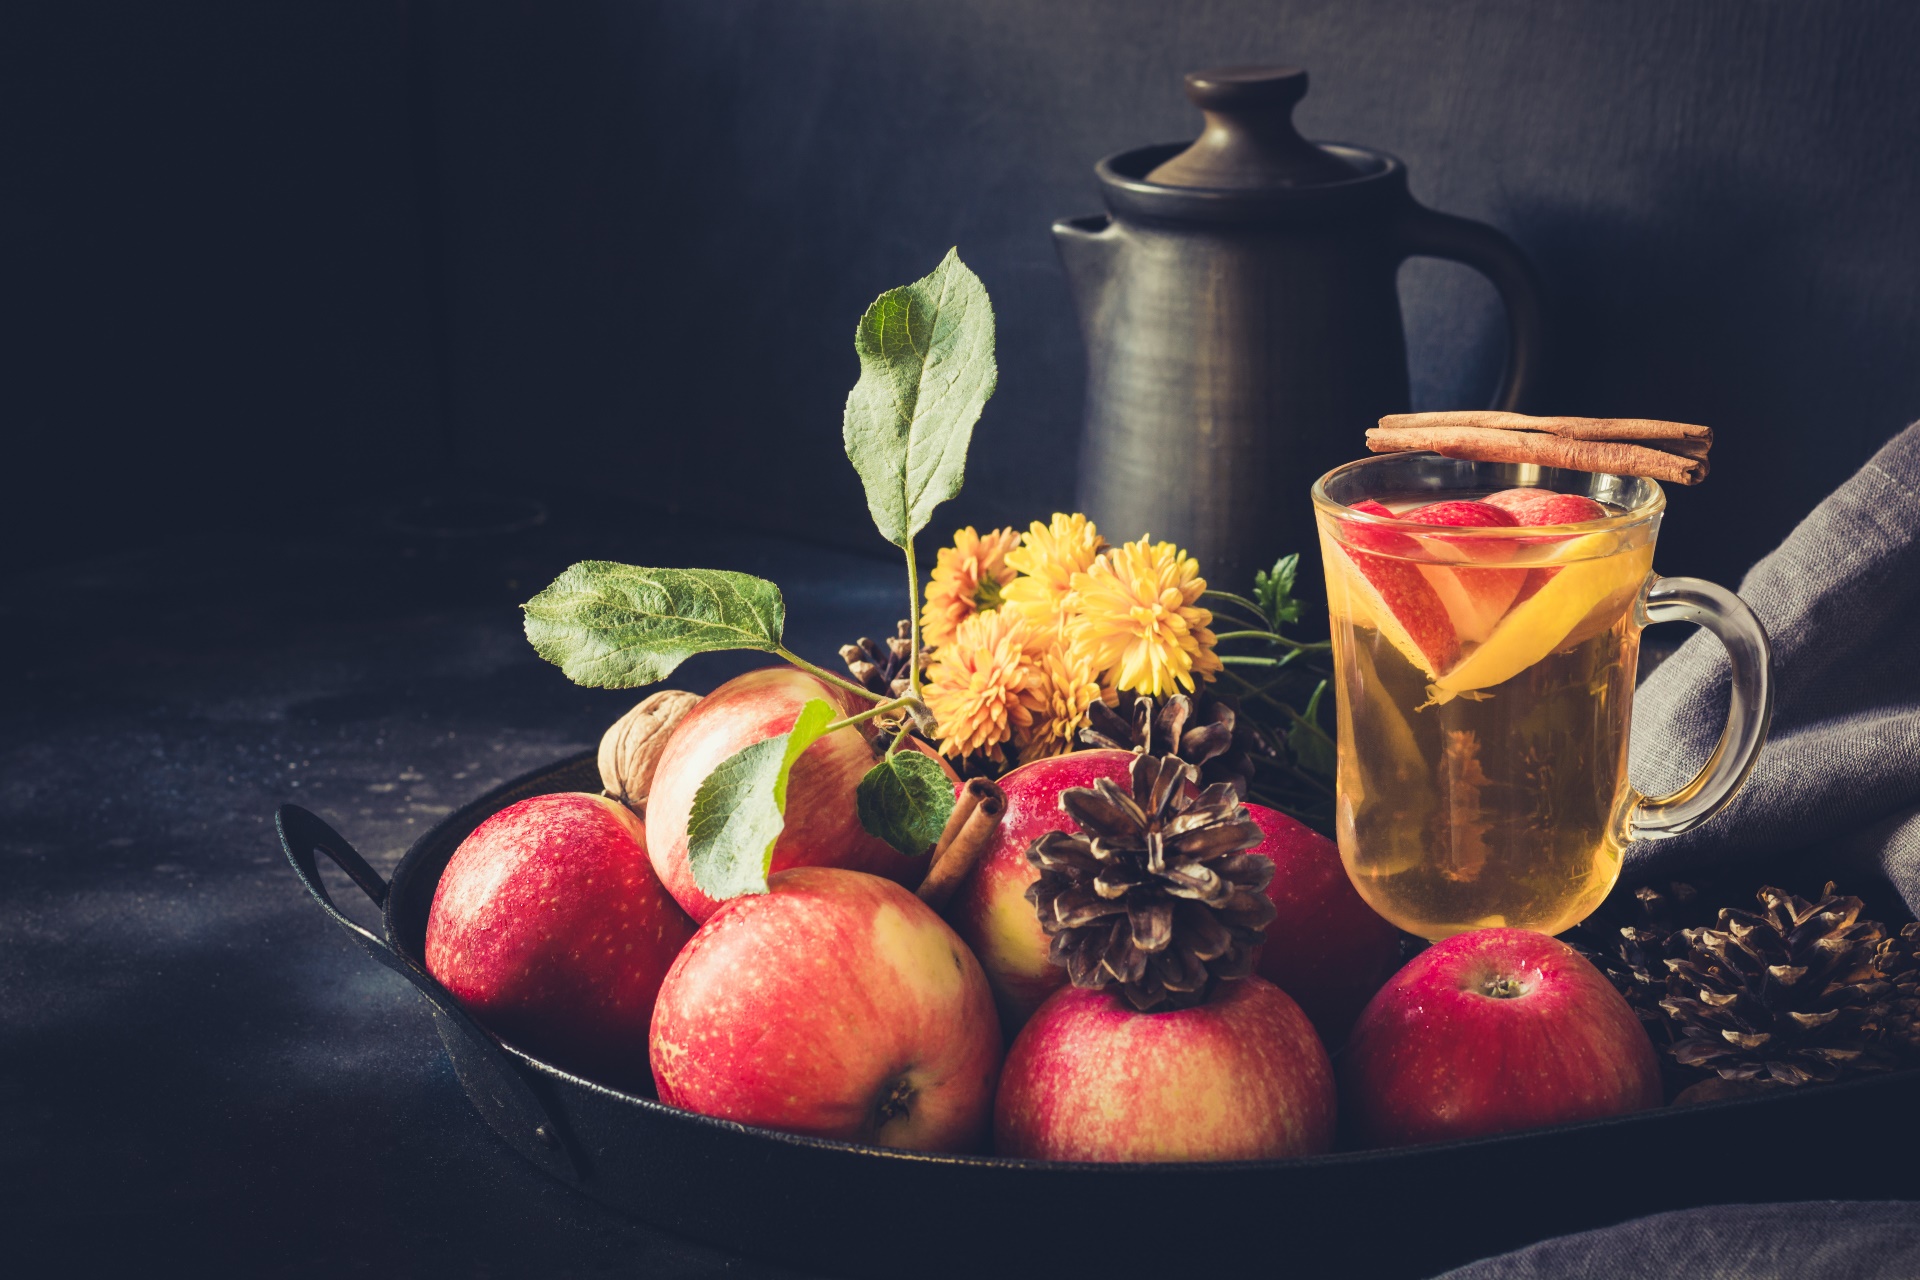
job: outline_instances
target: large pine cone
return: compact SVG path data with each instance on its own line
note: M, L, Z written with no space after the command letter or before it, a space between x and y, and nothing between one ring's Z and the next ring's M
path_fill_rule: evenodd
M1059 805L1081 827L1081 835L1054 830L1033 841L1025 856L1042 873L1027 893L1052 941L1050 959L1066 967L1073 985L1097 989L1117 985L1137 1010L1175 1009L1204 1003L1213 981L1242 979L1252 972L1255 950L1276 910L1264 892L1275 871L1270 858L1245 853L1263 838L1229 783L1215 783L1193 798L1187 792L1194 768L1176 757L1141 754L1131 763L1129 795L1108 779L1062 792Z
M1858 919L1863 903L1856 897L1837 897L1830 883L1817 903L1768 887L1758 891L1763 912L1722 910L1717 927L1684 930L1685 955L1671 962L1670 993L1660 1006L1675 1019L1674 1057L1681 1065L1709 1069L1725 1079L1789 1086L1832 1081L1844 1075L1891 1066L1890 1055L1878 1042L1876 1019L1885 997L1873 960L1885 933L1877 923Z
M1882 941L1876 953L1875 966L1887 988L1883 1016L1883 1031L1887 1045L1908 1063L1920 1064L1920 923L1908 923L1898 934Z
M1675 881L1662 886L1649 885L1615 891L1587 919L1561 937L1601 970L1624 996L1658 1045L1669 1041L1670 1018L1660 1004L1669 994L1668 961L1684 958L1688 948L1682 931L1710 924L1714 917L1693 885Z

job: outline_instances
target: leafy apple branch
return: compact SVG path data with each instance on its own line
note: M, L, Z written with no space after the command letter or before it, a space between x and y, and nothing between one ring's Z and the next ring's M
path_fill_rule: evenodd
M610 688L638 687L664 679L694 654L727 650L761 651L779 657L840 691L878 704L838 719L823 698L807 701L790 730L747 747L721 763L697 789L689 822L689 859L696 884L714 899L765 891L774 845L784 827L787 782L794 763L809 745L830 733L900 712L906 718L857 790L857 803L863 827L911 857L927 853L955 804L946 772L936 760L907 746L912 727L931 733L938 727L920 696L919 597L913 538L962 486L972 430L997 382L991 302L979 278L951 250L929 276L882 294L864 313L854 337L861 373L847 400L843 420L844 448L864 486L869 511L881 535L905 552L911 623L907 693L894 699L865 689L800 657L784 645L785 603L777 585L752 575L709 569L643 568L602 561L576 563L524 606L526 633L536 650L578 684Z

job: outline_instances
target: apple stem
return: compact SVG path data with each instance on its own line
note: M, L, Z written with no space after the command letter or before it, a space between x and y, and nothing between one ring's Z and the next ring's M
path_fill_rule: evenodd
M1525 989L1519 981L1511 976L1502 975L1486 981L1482 987L1483 994L1496 999L1511 999L1525 994Z
M876 1132L890 1122L908 1113L915 1091L906 1078L896 1081L876 1110L874 1128Z
M908 678L909 684L909 693L917 698L920 686L920 629L917 569L913 541L910 535L906 540L904 549L909 582L909 604L910 648Z
M885 701L885 696L851 682L805 660L783 646L774 648L775 654L799 668L843 690L872 701Z
M873 707L865 711L832 722L822 731L823 735L847 727L859 724L890 712L911 708L917 702L916 698L909 696L892 700Z
M885 754L890 756L898 752L911 734L913 727L911 719L903 723L893 738Z

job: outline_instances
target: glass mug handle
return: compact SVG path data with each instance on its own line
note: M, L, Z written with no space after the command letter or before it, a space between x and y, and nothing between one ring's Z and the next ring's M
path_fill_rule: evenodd
M1637 839L1665 839L1696 828L1726 804L1752 771L1767 734L1773 699L1770 644L1763 626L1747 605L1730 591L1704 580L1685 577L1655 577L1643 598L1645 623L1696 622L1717 637L1728 653L1731 674L1728 718L1723 733L1700 772L1680 789L1662 797L1641 797L1630 815L1630 834Z

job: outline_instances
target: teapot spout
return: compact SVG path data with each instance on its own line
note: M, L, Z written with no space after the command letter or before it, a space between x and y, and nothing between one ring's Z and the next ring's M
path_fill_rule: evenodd
M1057 247L1067 272L1077 305L1084 317L1111 277L1122 235L1107 214L1058 220L1051 226Z

